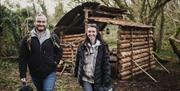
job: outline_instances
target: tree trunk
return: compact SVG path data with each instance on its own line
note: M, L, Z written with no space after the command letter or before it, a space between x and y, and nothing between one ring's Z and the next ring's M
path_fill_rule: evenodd
M177 46L179 46L174 43L178 43L179 45L180 41L180 40L176 38L178 35L180 31L180 26L177 30L169 39L170 44L174 52L177 56L180 61L180 51Z
M33 4L33 5L34 17L36 13L37 14L35 3L35 0L32 0Z
M157 13L159 16L158 12L159 13L161 8L162 8L170 1L172 0L158 0L157 2L150 12L147 23L148 24L152 25L154 18L156 18Z
M164 30L164 23L165 19L164 14L164 9L162 7L161 12L162 15L161 18L160 30L159 34L160 33L159 39L158 43L160 43L158 45L157 52L160 52L163 40Z

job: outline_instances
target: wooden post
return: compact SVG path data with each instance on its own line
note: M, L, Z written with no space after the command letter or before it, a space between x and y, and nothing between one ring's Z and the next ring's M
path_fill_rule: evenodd
M150 34L149 30L150 32L149 28L147 31L148 39L147 37L149 51L148 53L149 55L148 54L149 58L148 63L150 69L151 67L151 63L150 58L151 54L149 53L151 53L150 44L150 39L149 32Z
M64 37L63 32L60 32L60 37L59 35L60 41L60 45L62 45L63 41L63 35Z
M159 62L156 58L157 57L154 57L153 53L152 55L153 57L156 62L164 69L170 74L170 71Z
M155 82L156 82L158 81L154 78L147 72L140 66L139 66L138 62L137 64L134 60L132 60L138 68L139 68L147 75Z
M88 25L87 26L88 22L88 14L89 10L88 9L84 9L84 15L85 13L84 22L84 32L86 33Z
M134 61L133 56L134 55L133 52L133 29L130 29L131 36L130 40L131 50L131 77L133 80L133 66L134 66L132 61Z
M118 75L117 76L119 79L120 75L119 76L120 72L121 63L120 65L121 58L118 56L122 55L120 53L120 41L119 43L120 39L119 35L120 36L121 27L120 25L118 30L117 33L118 37L117 35L118 38L117 43L117 64L116 62L117 66L117 69L116 70Z

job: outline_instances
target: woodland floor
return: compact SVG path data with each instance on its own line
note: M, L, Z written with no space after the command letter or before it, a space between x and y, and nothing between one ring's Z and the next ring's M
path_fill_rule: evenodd
M134 78L127 81L117 81L115 84L115 86L116 90L114 91L180 91L180 64L174 63L169 63L171 62L164 64L166 68L170 71L170 75L168 72L161 68L159 66L154 69L148 71L149 74L154 77L157 81L158 82L155 82L144 73L141 74L134 77Z
M148 73L152 75L158 82L155 82L148 77L145 73L143 73L134 77L131 79L125 81L119 80L114 80L114 83L115 91L180 91L180 64L179 64L175 62L169 62L163 64L170 72L170 74L167 73L167 72L157 65L157 67L153 69L148 71ZM18 91L18 90L21 85L20 80L19 82L18 65L16 61L5 61L0 60L0 91ZM56 91L82 91L78 84L76 79L70 74L67 73L60 76L58 74L57 78L58 77L56 85ZM30 77L28 77L28 84L34 87L30 79Z

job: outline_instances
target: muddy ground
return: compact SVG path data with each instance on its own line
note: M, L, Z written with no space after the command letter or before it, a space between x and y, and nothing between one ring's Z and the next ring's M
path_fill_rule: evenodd
M168 63L164 64L166 68L171 72L169 73L160 67L158 66L154 69L148 71L149 74L154 77L157 81L158 82L155 82L149 77L144 73L141 74L136 76L133 78L126 81L117 81L115 84L115 91L180 91L180 64L174 63Z
M155 82L148 77L145 73L143 73L134 77L131 79L123 81L121 80L114 80L114 83L115 91L180 91L180 64L172 62L169 62L164 64L166 68L170 71L170 74L169 74L163 69L157 65L158 66L154 69L148 71L148 73L152 75L158 82ZM0 62L0 91L18 91L18 90L21 85L19 78L18 67L17 62L10 63L8 62ZM58 75L56 86L56 91L82 91L77 82L76 78L75 78L70 74L68 73L66 73L60 76ZM28 84L34 87L31 80L30 81L30 77L28 77Z
M114 85L115 91L180 91L180 64L171 62L167 62L169 63L162 64L171 72L169 73L166 71L161 67L157 64L157 67L153 69L148 71L149 74L157 80L157 82L155 82L149 77L144 73L141 74L136 76L131 79L127 80L121 80L115 79L114 81ZM64 89L68 89L69 87L69 90L64 90L67 91L82 91L78 85L76 80L73 76L65 74L59 78L62 79L67 78L66 81L66 87L64 87Z

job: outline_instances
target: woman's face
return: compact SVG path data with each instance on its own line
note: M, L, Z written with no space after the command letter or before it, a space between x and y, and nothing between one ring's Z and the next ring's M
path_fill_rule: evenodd
M86 33L92 44L93 43L94 44L96 39L97 33L97 29L94 27L90 27L87 29L87 33Z

